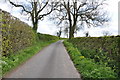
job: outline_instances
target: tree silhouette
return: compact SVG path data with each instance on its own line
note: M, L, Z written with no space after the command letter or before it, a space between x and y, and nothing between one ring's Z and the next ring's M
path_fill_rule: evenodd
M62 27L59 28L61 29L57 32L57 37L58 35L59 39L62 33Z
M83 27L87 26L88 27L94 26L95 27L99 26L103 26L103 24L109 21L107 14L106 16L106 11L103 11L103 8L105 4L105 0L61 0L59 3L59 4L54 12L53 17L51 19L55 20L55 21L57 25L66 24L69 26L69 38L70 40L73 36L74 38L74 33L75 33Z
M11 2L9 3L16 7L21 7L22 8L22 12L24 12L30 15L32 21L33 27L33 29L37 32L38 25L38 21L43 19L43 18L51 13L52 13L53 9L54 11L55 6L57 6L57 2L52 2L49 0L33 0L29 1L29 0L27 2L27 0L23 3L24 2L16 2L18 3L13 2L10 0L7 1Z
M113 34L108 31L103 31L103 35L106 36L111 36L109 35Z

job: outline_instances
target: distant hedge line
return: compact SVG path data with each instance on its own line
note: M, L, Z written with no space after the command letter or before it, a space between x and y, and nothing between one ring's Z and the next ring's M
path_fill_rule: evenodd
M39 33L37 35L39 40L48 41L55 40L59 40L59 37L47 34L43 34Z
M16 18L12 16L8 13L4 11L0 10L0 14L2 17L0 21L1 22L0 25L0 30L2 37L2 41L1 45L2 43L2 49L1 47L2 52L2 56L7 56L13 53L15 53L19 50L26 48L28 46L32 45L33 43L33 41L34 43L36 39L36 35L30 26Z

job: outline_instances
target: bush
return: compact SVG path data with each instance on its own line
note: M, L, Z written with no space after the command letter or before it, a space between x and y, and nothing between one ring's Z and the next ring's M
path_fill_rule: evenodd
M96 80L101 79L99 80L104 80L109 79L107 80L111 79L115 79L117 76L117 75L110 67L106 67L105 65L98 64L97 65L93 59L90 59L85 57L79 52L77 48L74 48L72 44L66 41L64 41L64 45L66 46L67 50L70 55L70 56L73 61L73 62L77 69L80 73L82 77L83 80Z
M0 31L2 35L2 54L3 56L7 56L13 53L17 53L16 52L25 48L33 44L34 41L35 43L36 39L36 34L35 34L30 26L16 18L12 16L8 13L4 11L0 11L0 15L2 15L2 19L0 29L2 30Z
M38 33L37 36L38 34L38 38L39 40L48 41L55 40L59 40L59 37L50 35L48 34L44 34Z
M78 48L78 49L81 53L81 54L87 58L91 59L95 59L94 60L96 63L105 65L112 68L118 75L120 78L120 58L119 60L120 56L120 50L119 52L120 48L119 44L120 42L120 36L109 36L105 37L80 37L69 40L67 41L70 42L74 45L74 47Z

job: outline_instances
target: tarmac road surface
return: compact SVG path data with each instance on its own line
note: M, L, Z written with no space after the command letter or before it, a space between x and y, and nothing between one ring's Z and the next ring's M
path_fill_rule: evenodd
M54 43L53 43L50 45L46 47L37 54L27 61L21 65L17 68L12 71L5 76L4 78L80 78L80 74L78 73L71 60L62 42L63 41L58 41Z

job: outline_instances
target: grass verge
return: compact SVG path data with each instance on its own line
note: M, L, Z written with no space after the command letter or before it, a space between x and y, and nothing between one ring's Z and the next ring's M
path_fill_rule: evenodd
M0 68L2 68L2 76L6 76L4 75L6 74L12 70L17 67L24 62L36 54L42 49L46 46L47 46L52 43L57 41L55 40L51 41L40 41L36 43L30 47L28 47L23 50L19 51L15 56L15 54L13 55L7 56L9 57L3 57L3 55L0 59L1 59L0 62Z
M77 48L73 47L74 46L70 43L66 41L63 42L72 60L75 66L80 73L83 80L117 80L117 74L109 67L104 66L106 65L99 65L94 62L94 60L86 58L79 52Z

